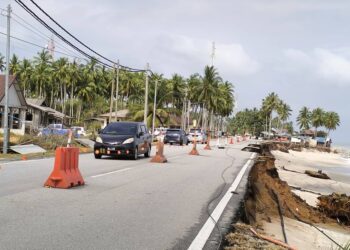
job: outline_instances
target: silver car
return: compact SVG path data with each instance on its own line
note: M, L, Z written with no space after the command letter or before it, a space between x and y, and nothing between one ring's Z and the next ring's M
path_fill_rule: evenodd
M197 143L201 143L203 144L207 143L207 136L205 132L200 129L190 129L189 135L188 136L188 140L193 143L195 138L196 138Z

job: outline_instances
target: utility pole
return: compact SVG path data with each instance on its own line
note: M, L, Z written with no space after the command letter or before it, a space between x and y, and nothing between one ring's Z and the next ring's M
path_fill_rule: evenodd
M119 60L118 58L117 65L117 75L116 86L115 101L115 121L117 122L118 117L117 113L118 111L118 103L119 87L119 71L120 63L119 65Z
M215 46L215 42L212 42L212 46L211 61L211 66L215 65L214 64L214 60L216 47Z
M157 99L157 87L158 79L156 79L155 82L155 88L154 99L153 110L152 125L152 141L153 143L153 139L155 126L156 107Z
M149 63L147 63L146 68L145 75L146 73L145 78L145 95L144 112L144 122L147 126L147 122L148 106L148 82L149 78L148 80Z
M110 101L109 119L109 123L110 123L112 118L113 102L114 97L113 96L114 92L115 78L115 64L113 64L113 76L111 84L111 88Z
M4 112L4 132L3 149L3 153L7 155L9 138L8 122L8 118L9 98L8 94L9 80L9 71L10 51L10 27L11 9L11 5L9 4L7 8L7 34L6 55L6 63L5 88L5 92L4 99L5 97Z

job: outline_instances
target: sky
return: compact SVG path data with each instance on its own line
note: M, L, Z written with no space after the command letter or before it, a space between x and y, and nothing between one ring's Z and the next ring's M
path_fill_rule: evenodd
M260 107L262 99L271 92L277 93L279 97L291 106L293 113L290 118L297 129L295 118L302 106L306 106L312 109L320 107L327 111L336 111L341 117L341 126L330 134L335 144L350 145L350 117L348 109L350 95L350 37L348 25L350 21L350 1L344 0L329 1L321 0L215 0L150 0L146 1L118 0L60 0L36 0L36 2L63 26L80 39L100 53L114 60L120 59L121 64L137 68L144 68L148 61L152 71L169 76L176 72L186 77L194 73L203 73L205 65L211 65L212 42L215 42L215 49L214 65L224 80L234 83L237 102L235 112L247 108ZM11 27L13 35L44 46L48 43L47 39L41 38L14 21ZM10 2L14 13L36 27L50 38L51 34L38 24L12 0L0 0L0 8L5 8ZM11 51L19 55L31 58L40 49L14 41L11 46ZM0 32L6 32L6 18L0 15ZM5 37L0 34L0 54L5 54ZM29 0L22 0L27 4L34 9ZM55 48L62 50L57 43Z

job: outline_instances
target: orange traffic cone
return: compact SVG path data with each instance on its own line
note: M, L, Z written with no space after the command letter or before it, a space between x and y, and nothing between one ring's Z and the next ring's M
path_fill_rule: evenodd
M157 146L156 155L152 158L150 162L157 163L163 163L167 162L167 160L164 155L163 153L164 151L164 143L159 140L157 144Z
M210 135L208 132L208 136L206 146L205 145L204 150L211 150L210 143Z
M196 148L197 142L195 137L193 144L193 147L189 154L190 155L199 155L199 154Z
M229 144L234 144L233 136L232 138L231 136Z

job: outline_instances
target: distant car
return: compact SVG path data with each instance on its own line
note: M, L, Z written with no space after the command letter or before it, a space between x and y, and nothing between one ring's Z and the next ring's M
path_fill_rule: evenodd
M164 137L164 141L165 145L167 143L173 144L174 143L182 145L184 144L188 145L189 142L186 134L184 130L180 129L168 129Z
M71 129L74 135L78 137L85 136L86 136L86 132L84 128L85 127L72 126Z
M38 136L58 135L64 136L68 135L69 131L70 130L63 125L64 124L49 124L48 126L39 130Z
M118 156L122 155L131 157L135 160L137 160L139 155L143 153L145 157L150 157L151 147L151 136L149 133L147 128L144 123L136 122L114 122L108 124L99 134L96 139L94 146L94 155L96 159L100 159L103 155L112 156Z
M164 139L165 133L166 135L167 128L161 127L159 128L155 128L154 133L155 134L153 134L156 139L159 140L163 141Z
M198 143L203 143L201 144L207 143L207 136L205 132L200 129L190 129L189 135L188 136L188 140L193 143L195 138Z

